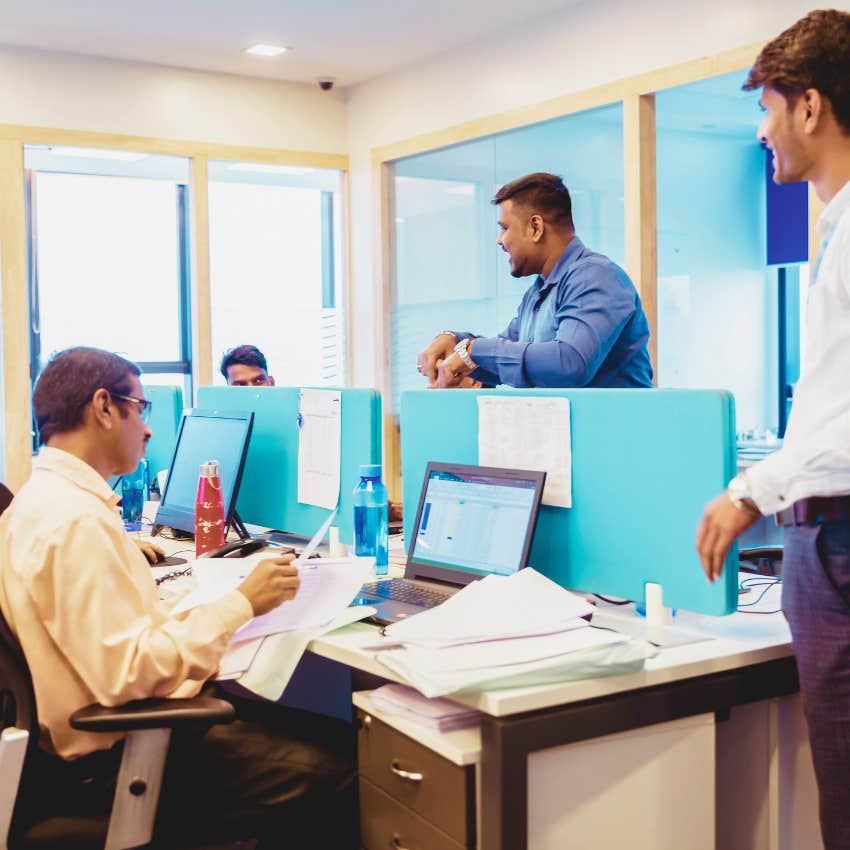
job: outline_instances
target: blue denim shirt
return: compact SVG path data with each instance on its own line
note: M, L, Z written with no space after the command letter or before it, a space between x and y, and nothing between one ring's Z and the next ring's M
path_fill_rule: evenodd
M494 338L475 338L471 354L478 367L471 376L488 384L505 384L516 387L651 387L652 371L647 345L649 328L638 294L625 271L603 255L588 250L578 237L573 237L546 280L539 276L524 294L516 316L499 336ZM472 336L460 333L459 338Z

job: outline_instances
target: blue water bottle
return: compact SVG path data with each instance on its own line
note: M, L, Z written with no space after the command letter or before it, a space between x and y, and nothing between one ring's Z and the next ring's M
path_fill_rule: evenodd
M150 498L149 493L148 463L146 459L142 458L134 472L123 475L121 480L122 486L122 518L125 523L136 523L141 520L144 502Z
M377 575L386 575L388 571L388 499L386 487L381 480L381 464L360 466L360 482L353 492L355 533L355 555L375 557L375 571Z

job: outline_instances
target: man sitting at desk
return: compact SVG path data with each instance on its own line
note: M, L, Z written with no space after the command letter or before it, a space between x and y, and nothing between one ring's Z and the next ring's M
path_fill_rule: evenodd
M264 355L255 345L240 345L229 350L224 354L220 366L220 371L230 386L275 386L275 380L268 372L267 361Z
M570 194L559 176L546 173L533 173L507 184L498 191L492 202L499 205L499 244L509 256L512 277L538 276L523 296L516 316L502 333L493 339L449 331L441 332L419 355L417 368L428 380L431 387L462 387L468 377L490 385L506 384L516 387L651 387L652 371L647 346L650 331L638 294L625 272L608 258L588 250L574 232Z
M59 353L43 371L33 393L33 406L43 446L29 479L0 519L0 608L23 648L32 676L41 729L40 745L25 764L31 799L20 799L15 814L25 824L29 812L52 806L61 812L103 814L110 809L122 744L120 734L78 732L69 726L68 715L91 702L112 706L147 697L189 697L195 695L218 668L232 634L251 619L296 596L300 581L291 555L263 560L235 591L175 618L160 599L147 562L124 530L107 477L135 469L152 434L146 423L149 406L135 365L114 354L94 348L72 348ZM205 837L266 837L278 847L282 839L299 837L300 817L321 813L311 830L312 846L348 847L355 830L351 765L353 741L348 725L269 704L251 704L224 696L237 704L236 723L173 737L158 814L157 834L165 840L203 828Z

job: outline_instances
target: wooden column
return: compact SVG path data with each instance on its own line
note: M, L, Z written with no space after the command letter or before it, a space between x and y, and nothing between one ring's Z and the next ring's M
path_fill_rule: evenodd
M189 204L191 249L191 278L193 383L196 394L198 387L212 384L211 300L210 277L209 232L208 158L204 156L194 156L191 160ZM186 400L187 407L193 404L195 400Z
M653 368L654 380L657 384L657 240L655 96L651 94L641 95L634 93L623 98L625 233L626 268L640 295L650 328L649 351Z
M30 475L32 461L30 381L29 374L29 321L26 229L23 142L14 140L0 141L0 286L0 303L2 311L2 370L3 470L4 482L15 493Z

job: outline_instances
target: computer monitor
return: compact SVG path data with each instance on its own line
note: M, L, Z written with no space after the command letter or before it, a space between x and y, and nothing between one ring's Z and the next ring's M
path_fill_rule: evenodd
M509 575L526 566L545 481L545 472L431 462L426 469L410 546L405 577L426 578L464 584L490 574Z
M166 482L156 514L154 533L164 526L190 533L194 533L194 509L197 492L200 464L213 459L219 461L226 527L235 524L241 527L241 523L234 521L234 508L239 489L253 424L253 412L192 409L184 413L178 432L177 439Z

